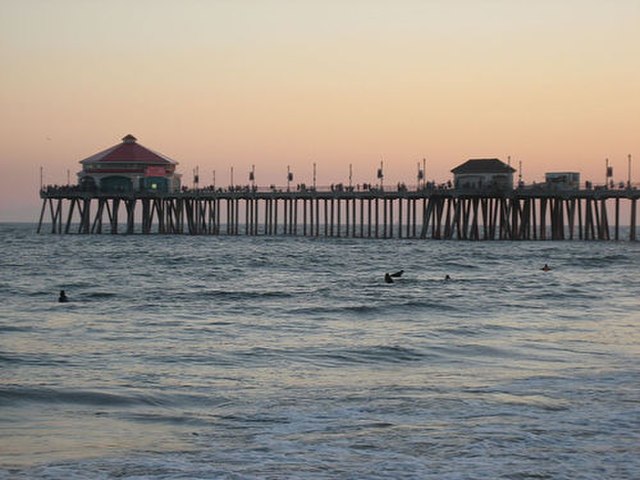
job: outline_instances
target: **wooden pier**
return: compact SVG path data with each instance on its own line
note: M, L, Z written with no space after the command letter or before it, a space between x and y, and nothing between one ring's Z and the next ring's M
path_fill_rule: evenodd
M636 188L557 191L546 189L518 189L506 192L466 191L451 189L425 189L414 191L303 191L255 190L230 191L194 190L164 194L152 192L118 193L84 192L71 187L49 188L41 190L42 206L38 226L38 234L48 225L54 234L152 234L229 235L276 235L324 237L452 239L465 240L622 240L625 225L625 239L636 241L637 201L640 195ZM621 224L622 211L628 212L628 223ZM48 213L51 221L43 223Z

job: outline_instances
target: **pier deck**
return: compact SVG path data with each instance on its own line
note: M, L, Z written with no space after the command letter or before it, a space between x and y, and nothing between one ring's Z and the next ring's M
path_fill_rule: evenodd
M375 238L408 238L476 240L621 240L621 212L628 212L628 240L636 240L637 202L640 192L637 188L573 190L552 190L543 186L522 188L503 192L487 190L469 190L432 188L415 190L299 190L293 191L244 189L224 190L201 189L169 193L147 192L110 192L82 191L74 187L49 187L39 192L43 201L38 226L39 234L48 223L53 234L143 233L209 235L278 235ZM43 223L48 210L51 222Z

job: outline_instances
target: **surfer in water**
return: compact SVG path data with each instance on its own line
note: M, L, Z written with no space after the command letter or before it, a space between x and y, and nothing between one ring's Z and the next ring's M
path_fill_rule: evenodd
M400 270L400 271L395 272L391 274L390 273L390 277L398 278L401 277L404 272L404 270Z
M446 281L450 281L451 279L451 277L447 274L446 274L444 279L445 283Z
M385 283L394 283L393 278L392 280L392 275L388 274L390 273L385 273L385 275L384 279Z
M551 269L551 267L547 266L549 265L545 263L543 267L542 266L541 270L547 272L545 271L550 271Z
M68 302L68 298L64 290L61 290L59 296L58 302L63 303L64 303Z

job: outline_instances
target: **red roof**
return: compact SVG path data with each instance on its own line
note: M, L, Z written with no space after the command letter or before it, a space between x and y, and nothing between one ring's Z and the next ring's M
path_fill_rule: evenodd
M80 161L84 165L98 163L131 163L161 165L175 165L178 163L170 158L159 153L151 150L137 143L137 139L132 135L129 134L122 139L122 143L109 148Z

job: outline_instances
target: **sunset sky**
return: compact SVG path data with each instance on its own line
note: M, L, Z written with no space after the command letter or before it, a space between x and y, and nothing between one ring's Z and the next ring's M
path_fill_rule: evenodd
M188 185L193 168L199 166L202 183L210 183L215 169L217 185L228 185L230 167L234 168L235 183L248 183L248 173L254 163L258 185L285 184L288 164L298 183L311 183L313 162L317 163L318 185L348 181L349 164L353 165L353 183L375 182L376 167L384 160L386 183L415 182L417 162L427 158L427 179L442 182L451 178L450 170L470 157L511 157L513 167L522 162L524 182L541 181L546 171L580 171L584 180L604 181L606 157L610 159L616 181L627 180L627 154L633 155L632 180L640 183L640 0L567 0L319 1L91 0L0 0L0 221L36 221L40 203L38 190L42 165L45 183L66 184L68 170L74 183L80 160L119 142L128 133L135 135L141 144L176 159Z

